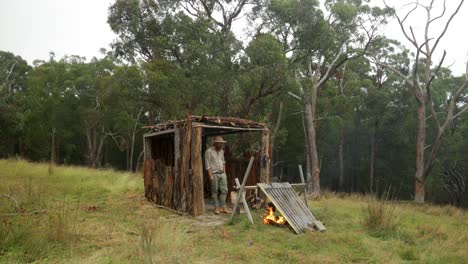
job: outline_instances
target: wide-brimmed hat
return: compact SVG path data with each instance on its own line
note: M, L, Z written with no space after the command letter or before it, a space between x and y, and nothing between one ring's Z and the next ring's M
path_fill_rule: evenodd
M221 137L223 136L215 136L212 141L214 143L216 142L221 143L225 143L228 141L226 141Z

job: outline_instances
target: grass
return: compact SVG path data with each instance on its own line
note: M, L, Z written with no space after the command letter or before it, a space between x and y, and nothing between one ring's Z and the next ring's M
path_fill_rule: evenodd
M0 198L0 263L386 263L466 263L468 259L468 221L466 211L450 206L417 205L412 203L380 202L372 198L355 195L336 195L326 192L320 200L312 200L310 204L313 212L329 229L323 233L313 232L296 236L290 229L262 225L259 220L264 211L254 211L255 226L250 225L245 217L237 217L233 223L219 226L202 226L194 219L171 214L167 210L153 208L143 197L143 183L140 175L104 170L94 170L78 167L54 167L50 171L48 165L12 160L0 160L0 194L12 195L21 206L20 215L14 203L7 198Z

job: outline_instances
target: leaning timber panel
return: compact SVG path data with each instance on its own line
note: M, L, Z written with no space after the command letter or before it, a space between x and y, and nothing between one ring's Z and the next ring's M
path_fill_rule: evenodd
M309 208L305 205L289 183L259 183L257 184L260 188L271 201L279 212L280 212L297 234L307 231L313 230L314 222L316 221Z

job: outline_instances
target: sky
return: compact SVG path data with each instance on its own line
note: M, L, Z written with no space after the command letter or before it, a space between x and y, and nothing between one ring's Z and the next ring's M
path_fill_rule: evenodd
M86 57L89 61L93 56L100 57L100 48L110 49L110 44L116 38L107 23L108 8L116 0L0 0L0 50L11 52L22 57L31 63L36 59L47 60L52 50L58 59L66 55L77 55ZM465 72L465 64L468 59L468 3L465 3L453 21L447 33L439 45L439 52L435 54L435 58L439 59L444 49L448 52L444 65L450 68L457 77ZM411 45L405 39L395 19L391 21L381 32L388 37L398 40L408 47ZM423 37L422 32L425 20L425 14L422 9L411 17L408 21L413 27L419 40ZM403 0L387 0L388 4L395 7L401 15L411 7L403 5L409 1ZM447 0L447 15L451 13L456 7L458 0ZM444 24L435 24L430 33L434 38L442 29ZM435 0L440 4L434 7L435 14L442 10L442 0ZM237 32L241 32L245 26L241 20L237 25Z

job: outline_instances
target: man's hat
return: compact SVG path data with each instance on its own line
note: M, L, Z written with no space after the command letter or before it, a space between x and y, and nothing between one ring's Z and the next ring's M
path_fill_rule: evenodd
M212 142L214 143L217 142L222 143L226 143L226 141L221 137L223 136L216 136L214 137Z

